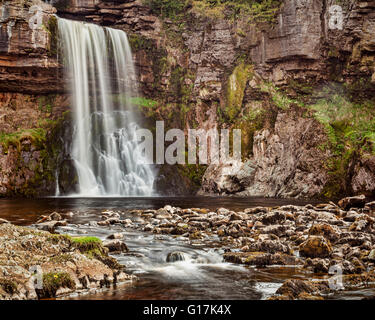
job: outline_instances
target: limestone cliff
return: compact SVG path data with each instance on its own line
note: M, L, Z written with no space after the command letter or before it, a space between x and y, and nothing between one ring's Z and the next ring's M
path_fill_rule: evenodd
M374 113L375 75L375 2L347 0L228 1L222 5L220 1L124 0L51 0L58 16L101 24L127 31L136 61L142 92L146 98L139 102L139 107L152 125L155 119L164 119L169 127L192 128L242 128L243 163L223 166L209 166L204 175L205 168L201 166L180 167L179 172L200 186L200 194L227 194L245 196L310 197L350 194L363 192L373 194L375 187L373 144L375 137ZM51 14L55 11L51 6L43 5L44 27L40 30L31 30L26 22L29 17L27 10L18 16L10 9L19 2L29 5L39 1L4 1L0 3L1 21L0 91L35 94L62 93L64 88L60 76L60 68L54 56L54 32ZM333 5L340 5L342 15L336 18ZM22 46L13 39L22 39Z

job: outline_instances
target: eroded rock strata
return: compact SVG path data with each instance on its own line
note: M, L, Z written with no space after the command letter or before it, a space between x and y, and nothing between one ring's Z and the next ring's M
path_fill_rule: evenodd
M162 169L157 182L168 195L174 190L193 192L200 188L200 194L216 194L245 196L258 195L272 197L326 197L365 193L372 196L375 186L373 146L374 62L374 3L366 1L297 0L273 1L271 5L262 2L256 7L234 16L231 6L208 5L206 1L183 2L169 10L162 10L152 1L89 1L57 0L51 2L53 6L32 0L26 1L5 1L1 2L1 72L0 90L5 94L15 92L21 100L24 94L32 94L44 98L46 94L62 94L65 88L61 78L61 66L56 59L56 27L53 12L62 17L90 22L121 29L128 33L139 75L140 86L145 99L139 100L139 108L147 119L146 124L153 129L156 120L166 120L168 128L242 128L242 147L243 163L223 166L179 166L177 170ZM20 188L15 179L29 181L28 174L18 177L6 175L2 170L3 179L1 195L28 194L29 188ZM42 6L43 27L32 29L27 21L34 15L28 11L35 4ZM330 7L339 4L342 8L342 29L332 27ZM43 171L40 176L44 184L53 184L56 176ZM72 181L75 173L69 164L69 155L62 157ZM12 168L10 160L3 150L2 161ZM2 115L8 116L11 112L2 102ZM52 193L52 188L39 188L44 193ZM53 140L52 135L47 132L46 141ZM74 186L64 186L71 191Z

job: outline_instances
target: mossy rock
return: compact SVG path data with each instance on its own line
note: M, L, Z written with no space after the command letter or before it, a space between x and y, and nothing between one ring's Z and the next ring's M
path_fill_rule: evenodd
M43 289L37 289L36 291L38 295L39 298L52 298L56 297L56 293L58 289L63 288L75 289L75 283L71 277L69 273L63 272L50 272L52 273L47 273L43 274Z

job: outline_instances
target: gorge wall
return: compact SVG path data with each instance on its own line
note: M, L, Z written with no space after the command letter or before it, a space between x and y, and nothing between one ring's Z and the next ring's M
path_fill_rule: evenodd
M223 6L219 1L123 0L57 0L47 1L18 0L0 2L0 133L0 195L35 195L53 194L57 176L64 191L72 188L65 180L74 181L74 176L65 142L69 140L69 103L62 78L62 68L58 58L55 13L62 17L90 22L127 31L134 54L143 96L137 103L151 129L157 120L164 120L169 128L241 128L243 162L216 166L191 165L179 166L177 171L167 166L160 167L157 187L168 194L200 191L199 194L284 197L330 197L361 193L373 195L375 188L375 160L373 144L375 140L375 1L296 0L276 1L255 1L250 5L239 5L240 1L229 1ZM34 5L41 6L43 23L38 30L28 23L35 14L30 8ZM342 9L342 28L332 28L332 5L340 5Z

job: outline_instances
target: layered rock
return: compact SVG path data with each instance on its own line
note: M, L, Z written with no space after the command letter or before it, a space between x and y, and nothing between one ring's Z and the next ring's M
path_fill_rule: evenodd
M339 3L342 9L342 27L332 22L334 1L312 0L307 1L287 0L265 21L248 23L249 16L239 17L234 21L224 13L220 17L210 16L210 12L198 11L195 5L187 6L184 13L170 18L147 6L144 1L136 0L105 1L101 0L50 0L59 16L109 26L127 31L136 62L142 93L156 104L139 106L153 128L155 119L165 119L168 127L209 129L217 127L242 128L244 163L209 167L204 178L200 177L203 168L197 166L192 173L190 166L185 172L188 179L202 180L201 193L237 194L243 196L310 197L324 195L365 193L372 194L375 189L375 177L373 173L373 155L369 151L354 153L341 171L335 174L341 176L332 180L330 160L336 151L322 148L322 144L327 144L327 129L300 105L294 109L292 99L302 99L308 104L320 98L327 86L333 82L341 84L352 98L370 99L374 93L374 19L372 2L347 0ZM25 9L15 11L20 2L4 1L1 44L3 72L0 90L20 92L59 92L63 90L54 53L53 8L37 1L28 1ZM28 11L32 4L41 4L44 28L32 29L27 21L34 16ZM285 90L286 96L278 96L278 91L269 87L270 83ZM68 163L65 176L75 176ZM178 174L170 180L181 180ZM164 184L162 175L157 181ZM263 121L258 121L258 111Z
M0 7L1 16L0 45L0 91L5 92L11 92L35 94L57 93L65 91L62 84L59 64L56 59L57 51L57 27L55 15L56 9L49 5L39 0L34 1L3 1Z

